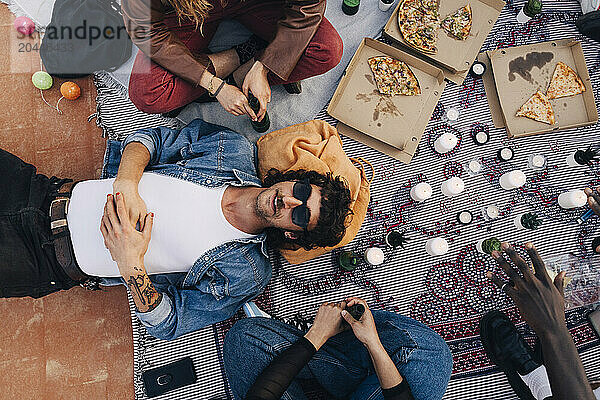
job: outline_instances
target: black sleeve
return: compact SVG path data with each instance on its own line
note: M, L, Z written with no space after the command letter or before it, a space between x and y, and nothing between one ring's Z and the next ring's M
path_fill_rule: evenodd
M302 336L298 341L273 359L273 361L263 370L247 393L245 399L248 400L279 400L294 379L300 371L310 360L317 350L310 341Z
M405 379L395 387L387 389L382 389L382 393L384 397L384 400L414 400L409 387Z

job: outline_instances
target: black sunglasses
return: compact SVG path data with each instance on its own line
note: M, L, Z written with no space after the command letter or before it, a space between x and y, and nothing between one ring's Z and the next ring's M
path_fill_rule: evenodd
M310 220L310 211L307 205L307 201L310 196L312 191L312 187L307 179L296 182L293 187L293 197L303 202L301 205L295 207L292 211L292 222L296 225L306 230Z

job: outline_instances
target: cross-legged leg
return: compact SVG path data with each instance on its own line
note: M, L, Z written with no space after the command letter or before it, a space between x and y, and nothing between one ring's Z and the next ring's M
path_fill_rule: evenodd
M441 337L428 327L415 320L401 315L383 311L373 311L374 317L381 342L402 376L407 382L415 400L436 399L441 399L446 389L452 370L452 355L447 345ZM356 389L350 398L354 400L365 399L373 399L384 400L376 373L371 369L368 375Z
M376 327L383 345L401 374L406 380L415 399L440 399L445 391L451 373L452 361L449 349L439 335L421 323L401 315L382 311L373 311ZM288 391L289 399L303 398L302 392L298 392L302 380L313 379L334 398L373 399L383 399L381 389L370 357L366 349L355 337L351 331L346 331L329 339L302 370ZM264 368L279 354L305 334L286 324L266 318L247 318L236 323L226 337L224 354L226 371L234 393L242 398Z
M328 20L323 17L322 21L313 37L291 73L287 80L283 80L272 73L268 76L270 84L275 85L296 82L313 76L320 75L330 70L340 62L343 51L343 43L338 33ZM263 39L268 41L272 40L278 27L278 22L283 16L282 2L258 2L254 1L246 4L241 14L235 17L251 31Z
M180 77L175 75L162 66L154 62L139 50L135 60L129 84L129 97L139 110L149 113L165 113L187 105L206 93L205 89ZM166 17L164 21L169 28L192 53L207 53L209 44L220 22L214 18L205 22L202 28L202 34L197 30L195 24L190 22L179 25L176 16L173 14ZM223 52L209 55L217 76L224 77L232 72L240 65L235 51L231 49Z
M0 149L0 217L0 297L40 297L55 291L72 287L74 283L63 273L56 260L50 239L51 237L48 210L49 200L47 195L56 189L56 180L36 173L36 168L4 150Z
M256 317L239 320L230 330L225 337L224 354L224 364L229 383L235 399L243 399L248 391L262 371L269 365L274 358L298 340L305 334L290 325L269 318ZM299 378L310 379L310 372L305 368L300 374L301 376L294 380L283 396L284 399L302 400L306 399Z

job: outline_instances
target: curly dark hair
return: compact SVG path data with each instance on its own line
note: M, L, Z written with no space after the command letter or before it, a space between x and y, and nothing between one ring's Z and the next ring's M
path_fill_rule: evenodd
M270 169L263 180L263 186L268 187L280 182L307 180L311 184L321 187L321 202L319 218L315 228L307 231L296 231L297 237L293 239L286 238L282 229L273 227L265 229L269 245L275 248L290 248L298 246L308 250L318 247L328 247L337 245L343 238L349 217L353 214L350 206L352 202L351 194L344 180L340 176L334 177L331 173L321 174L315 171L298 170L294 171L281 172L275 169Z

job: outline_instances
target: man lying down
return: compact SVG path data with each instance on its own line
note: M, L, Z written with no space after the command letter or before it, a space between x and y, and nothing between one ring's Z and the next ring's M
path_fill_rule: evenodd
M271 277L271 267L267 255L267 247L280 248L299 246L307 249L337 245L343 237L351 203L350 191L341 179L311 171L269 171L262 183L257 176L253 144L237 133L197 119L180 130L165 128L143 129L130 136L122 143L110 141L106 156L105 172L117 178L77 182L75 186L57 178L36 174L35 167L0 149L0 168L4 175L0 181L0 255L2 270L0 297L39 297L80 284L95 285L127 284L134 300L137 315L150 334L158 338L170 339L231 317L244 303L262 293Z

